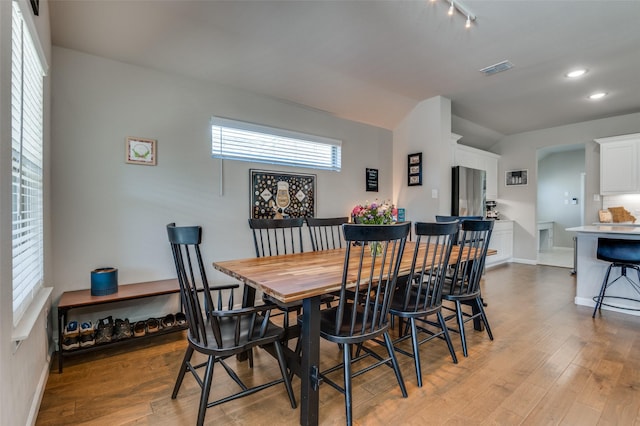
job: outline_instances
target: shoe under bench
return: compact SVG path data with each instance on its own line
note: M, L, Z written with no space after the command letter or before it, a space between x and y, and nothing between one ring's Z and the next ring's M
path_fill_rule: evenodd
M64 356L93 350L97 350L114 345L161 335L186 329L186 326L176 326L153 333L148 333L142 337L131 338L68 351L62 349L63 331L68 319L69 311L79 308L84 308L112 303L179 293L180 291L177 278L164 280L118 285L118 292L103 296L93 296L90 289L64 292L61 296L58 305L58 371L62 373Z

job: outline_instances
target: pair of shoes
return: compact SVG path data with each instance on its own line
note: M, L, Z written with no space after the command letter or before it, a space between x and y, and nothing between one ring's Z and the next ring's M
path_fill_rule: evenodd
M96 342L94 330L95 331L93 324L89 321L87 322L83 322L80 326L80 334L79 343L80 347L89 347L95 345Z
M65 327L64 332L64 336L69 337L75 337L79 336L80 332L78 328L78 322L74 320L75 321L70 321Z
M128 319L122 320L120 319L116 319L115 322L113 338L116 340L120 340L132 337L131 325Z
M162 318L161 321L161 327L164 328L168 328L173 327L176 323L176 318L174 314L169 314Z
M149 318L146 322L147 329L148 333L154 333L158 332L160 328L160 324L158 320L155 318Z
M179 312L175 314L176 325L181 326L183 326L187 323L185 314L181 312Z
M112 338L114 325L113 322L113 318L110 316L105 318L98 320L96 327L95 339L95 343L99 344L111 342Z
M139 321L134 324L133 331L133 336L136 337L141 337L146 335L147 331L147 323L144 321Z
M63 341L60 343L63 350L71 350L78 349L80 346L79 336L80 334L77 321L70 321L65 327L63 331Z

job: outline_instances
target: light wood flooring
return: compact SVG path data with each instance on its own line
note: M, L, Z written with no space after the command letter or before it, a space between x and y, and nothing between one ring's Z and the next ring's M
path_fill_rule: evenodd
M453 336L459 359L458 365L452 363L444 342L437 340L421 346L424 386L418 389L412 359L398 354L409 395L407 399L402 398L391 369L381 367L354 379L353 410L356 425L481 425L490 424L515 425L640 425L640 317L606 311L599 317L591 319L591 308L573 305L575 279L563 268L512 264L487 271L483 291L495 340L490 342L486 334L468 329L469 358L462 357L458 334ZM169 398L186 345L182 333L176 333L132 349L114 348L103 354L91 353L65 359L65 371L59 375L53 362L36 425L194 425L196 417L199 389L191 377L187 377L176 400ZM291 410L284 388L280 385L242 399L223 404L207 411L205 423L224 425L298 425L299 409ZM328 385L321 385L320 424L339 425L345 422L343 396ZM260 349L255 355L255 367L251 372L244 362L237 368L248 381L278 376L277 362ZM340 356L336 345L322 343L322 368L338 363ZM220 367L214 378L212 398L234 386ZM293 389L299 389L300 381L296 377Z

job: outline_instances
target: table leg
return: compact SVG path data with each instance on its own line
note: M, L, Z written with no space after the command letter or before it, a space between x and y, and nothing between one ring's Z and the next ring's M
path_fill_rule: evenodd
M319 397L319 368L320 324L320 296L315 297L307 298L303 299L303 320L300 338L302 343L301 380L301 400L300 425L318 425Z
M63 369L63 356L62 351L63 351L62 347L63 339L63 325L65 321L66 315L66 310L58 309L58 363L59 373L62 373Z

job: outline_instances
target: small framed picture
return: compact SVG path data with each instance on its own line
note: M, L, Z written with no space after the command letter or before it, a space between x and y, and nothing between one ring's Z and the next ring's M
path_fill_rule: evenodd
M126 137L126 163L144 165L149 165L156 166L157 156L156 145L157 141L153 139L149 139L133 137Z
M528 170L515 170L506 172L505 183L506 186L510 186L527 185L528 183Z
M408 186L415 186L422 185L422 153L417 153L413 154L408 154Z

